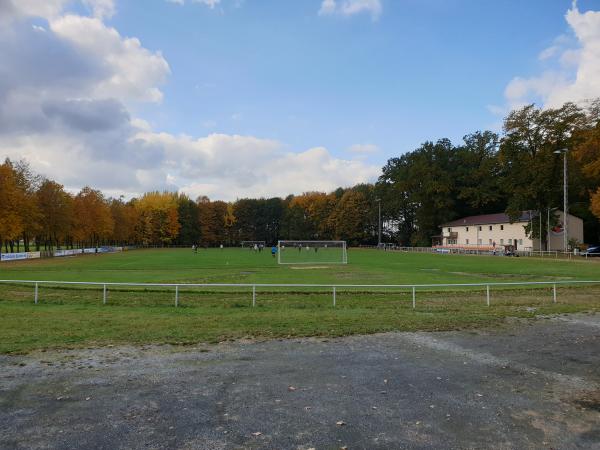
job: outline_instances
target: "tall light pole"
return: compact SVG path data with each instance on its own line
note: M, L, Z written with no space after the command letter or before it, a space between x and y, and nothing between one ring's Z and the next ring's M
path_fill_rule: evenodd
M567 251L568 249L568 172L567 159L568 149L564 148L555 151L554 154L563 154L563 163L564 161L563 170L563 211L564 215L563 224L564 250Z
M382 247L381 246L381 231L382 233L381 226L381 200L380 198L376 198L376 200L378 203L378 248Z

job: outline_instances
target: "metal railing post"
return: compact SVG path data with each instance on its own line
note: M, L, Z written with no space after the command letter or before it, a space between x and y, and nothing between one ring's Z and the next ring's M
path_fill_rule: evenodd
M256 305L256 285L253 285L252 296L252 307L255 307Z
M488 284L486 287L486 303L489 308L490 305L490 287Z
M413 285L412 290L412 306L414 310L416 307L416 289Z
M103 286L103 304L106 305L107 299L107 287L105 283Z
M336 288L334 285L333 290L333 307L336 307Z
M175 307L178 307L179 299L179 287L177 284L175 287Z
M36 281L35 285L34 296L34 303L37 304L38 304L38 284Z
M554 284L553 287L553 303L556 303L557 301L557 295L556 288L556 284Z

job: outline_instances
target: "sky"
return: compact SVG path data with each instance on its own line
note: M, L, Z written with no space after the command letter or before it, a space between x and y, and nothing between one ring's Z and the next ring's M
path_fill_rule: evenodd
M465 134L484 129L501 130L503 116L512 109L533 102L545 108L600 97L600 0L495 0L0 0L0 158L26 159L35 171L58 181L74 193L87 184L110 195L130 197L151 190L168 190L229 201L245 197L282 196L316 190L325 191L376 180L387 160L417 148L424 141L449 138L458 145Z

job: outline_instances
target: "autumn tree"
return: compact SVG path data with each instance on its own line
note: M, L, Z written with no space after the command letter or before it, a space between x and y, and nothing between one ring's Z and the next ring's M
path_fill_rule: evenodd
M7 253L9 245L12 251L14 240L18 239L24 229L24 221L22 215L22 206L25 201L25 196L18 184L16 174L9 160L6 160L0 167L0 210L2 213L0 215L0 250L3 243L5 247Z
M124 202L122 197L118 199L110 199L109 204L110 211L114 224L113 232L111 237L111 241L116 244L123 245L132 244L141 242L136 232L138 223L140 219L138 211L132 201L128 202Z
M187 195L181 194L177 200L177 205L178 219L181 226L177 240L178 243L184 245L190 245L201 242L201 229L199 219L199 209L197 203L190 199Z
M356 245L368 239L372 238L372 220L370 217L372 208L367 197L363 191L356 189L351 189L346 191L337 204L329 219L330 226L333 228L335 239L348 241L352 245Z
M138 225L141 241L145 244L159 244L164 245L172 243L178 236L181 226L178 219L178 194L169 192L155 192L148 192L135 202L135 206L138 211L140 218Z
M89 187L84 187L75 197L73 201L73 214L72 233L75 241L85 244L89 244L93 246L98 246L105 240L110 238L114 229L114 221L109 207L102 193Z
M67 237L70 233L73 220L73 199L71 195L65 191L63 185L47 179L43 179L36 193L37 206L40 212L40 225L39 238L44 242L45 248L54 245L58 247L66 242Z

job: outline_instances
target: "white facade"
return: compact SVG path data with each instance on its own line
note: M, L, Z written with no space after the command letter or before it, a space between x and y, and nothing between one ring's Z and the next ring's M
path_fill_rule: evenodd
M525 230L529 220L529 214L524 212L519 221L512 223L505 214L496 214L468 217L456 220L443 225L441 246L453 247L478 248L484 250L500 249L508 245L514 246L518 250L553 250L564 251L564 236L561 225L551 230L542 230L542 234L548 234L548 248L541 248L539 240L528 237ZM568 214L568 233L569 239L575 238L578 242L583 243L583 221L579 218ZM561 224L564 217L563 211L555 211Z

